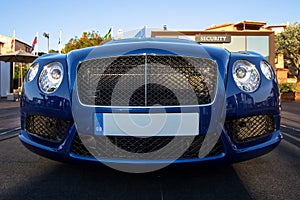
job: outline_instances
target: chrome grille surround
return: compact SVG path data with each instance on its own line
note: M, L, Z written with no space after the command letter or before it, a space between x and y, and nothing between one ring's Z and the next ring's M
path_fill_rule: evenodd
M78 96L81 103L85 105L100 106L154 106L158 105L163 106L196 105L209 104L214 100L218 81L218 69L216 61L206 58L190 57L157 55L134 55L130 56L109 57L86 60L80 63L77 69L77 77L76 81Z

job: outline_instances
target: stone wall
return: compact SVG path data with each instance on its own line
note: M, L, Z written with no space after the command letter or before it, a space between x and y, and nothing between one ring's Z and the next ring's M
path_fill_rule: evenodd
M288 69L278 68L276 69L276 73L277 79L279 84L283 83L287 83L288 75L288 71L289 71Z

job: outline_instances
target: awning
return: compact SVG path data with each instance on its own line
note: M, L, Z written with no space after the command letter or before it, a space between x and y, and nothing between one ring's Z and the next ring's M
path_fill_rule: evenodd
M16 51L16 52L5 54L0 55L0 61L9 62L14 62L29 63L33 62L38 56L37 55L33 55L29 53L22 51Z

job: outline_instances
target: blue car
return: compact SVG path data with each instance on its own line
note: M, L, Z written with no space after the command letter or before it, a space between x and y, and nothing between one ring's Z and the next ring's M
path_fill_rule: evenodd
M210 47L190 41L179 39L137 38L112 41L100 46L75 50L65 55L59 54L51 54L40 57L34 61L27 72L21 97L21 133L18 137L28 149L43 156L59 161L81 163L101 163L120 170L134 172L144 172L159 169L168 165L187 165L198 166L210 164L232 163L249 159L265 154L278 145L282 138L280 131L280 96L275 75L272 67L264 57L254 52L229 52L225 49Z

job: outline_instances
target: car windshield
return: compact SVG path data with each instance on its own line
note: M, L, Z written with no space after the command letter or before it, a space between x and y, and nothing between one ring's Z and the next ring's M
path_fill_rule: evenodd
M180 33L176 33L177 37L169 37L171 36L166 37L162 37L160 36L156 37L155 34L156 31L160 32L165 30L163 30L158 28L149 28L145 26L143 28L125 32L121 29L114 31L114 35L111 35L111 40L108 41L104 44L112 44L128 42L136 42L146 40L144 41L149 41L153 40L158 41L164 41L180 43L195 43L194 38L184 35Z
M118 31L114 31L114 34L116 35L112 35L112 40L115 41L127 39L129 40L134 39L141 39L158 38L156 37L155 36L155 32L158 31L164 31L160 28L150 28L146 26L144 26L144 27L140 29L136 29L131 31L124 31L121 29L116 30ZM159 38L178 39L188 40L194 43L195 42L193 37L190 37L186 35L184 35L180 33L177 33L175 34L179 36L174 37L170 36L166 37L159 36Z

